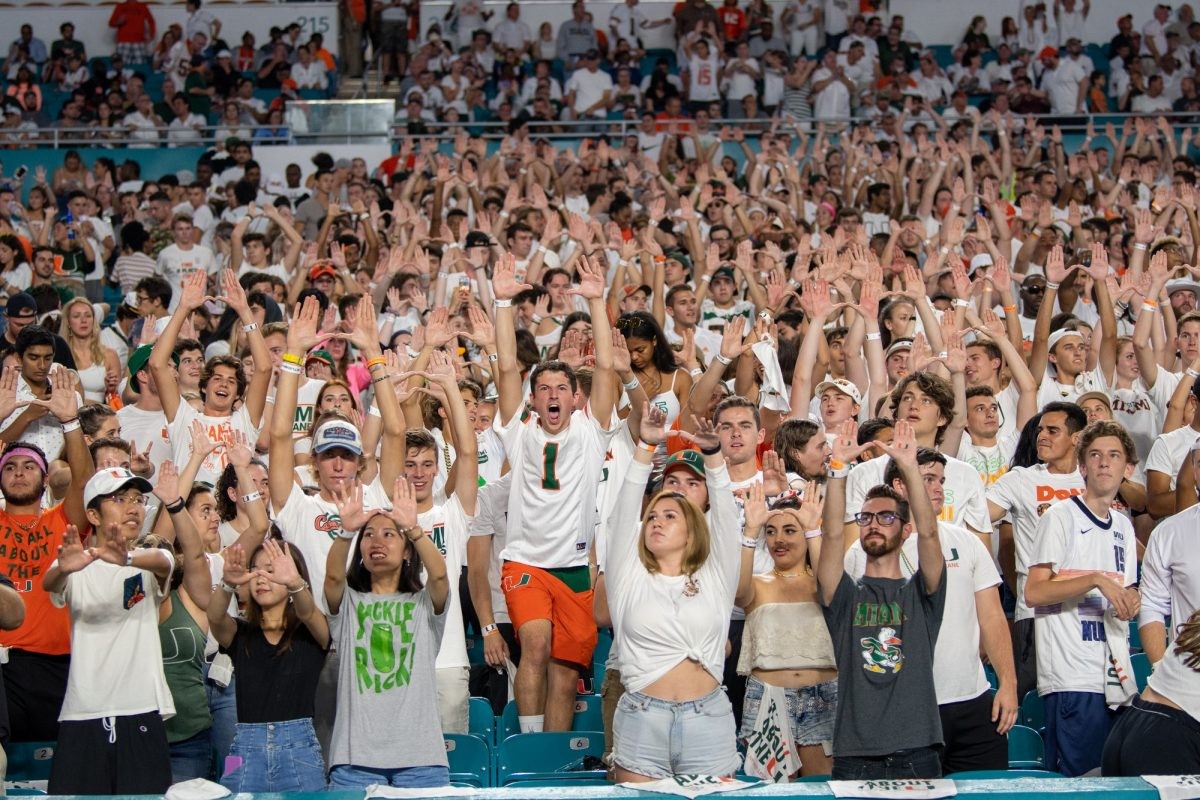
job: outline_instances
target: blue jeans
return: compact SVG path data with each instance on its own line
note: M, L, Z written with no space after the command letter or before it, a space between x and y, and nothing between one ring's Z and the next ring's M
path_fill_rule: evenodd
M717 688L704 697L688 701L667 701L636 692L626 692L618 702L613 722L614 742L611 763L625 770L652 778L663 778L681 774L733 775L742 763L736 749L736 729L731 703L723 689Z
M449 786L449 769L443 766L417 766L405 768L387 769L368 768L349 765L339 765L332 768L330 775L330 790L351 789L363 790L373 784L402 788L433 788Z
M324 765L311 718L271 723L238 723L221 784L233 792L317 792L326 789Z
M210 779L212 774L212 732L210 728L182 741L170 745L170 759L173 784L196 778Z
M216 768L216 775L224 774L225 757L229 754L237 722L235 689L236 674L226 687L222 687L207 679L207 664L205 670L206 680L205 684L210 711L213 721L211 732L211 746Z
M831 778L835 780L890 780L923 778L927 779L940 778L942 774L940 758L937 750L932 747L923 747L900 751L882 756L835 756Z

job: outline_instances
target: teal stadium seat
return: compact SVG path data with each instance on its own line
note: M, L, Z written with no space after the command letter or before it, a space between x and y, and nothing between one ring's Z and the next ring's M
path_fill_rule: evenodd
M1020 724L1037 731L1041 731L1045 726L1045 717L1044 702L1035 690L1030 690L1022 700L1019 716Z
M1152 670L1151 664L1148 656L1144 653L1136 653L1131 655L1131 660L1138 692L1144 690Z
M1008 733L1009 769L1041 769L1045 767L1044 745L1041 735L1034 729L1021 725L1016 725Z
M542 780L569 783L586 780L604 779L606 770L581 770L584 759L589 756L599 759L604 752L604 734L600 731L580 732L548 732L517 734L503 740L497 748L497 785L505 786L514 781Z
M466 734L443 734L446 748L451 782L483 788L493 786L491 749L483 739L477 736Z
M577 695L572 727L572 732L594 731L603 730L602 699L598 694L589 694L585 695ZM520 733L518 714L515 700L510 700L506 705L500 718L496 734L497 743Z
M493 713L491 705L486 699L478 697L471 697L469 703L469 722L468 733L481 738L490 745L495 745L496 718Z
M49 780L56 742L22 742L5 745L5 751L8 761L6 780L15 782L24 781Z

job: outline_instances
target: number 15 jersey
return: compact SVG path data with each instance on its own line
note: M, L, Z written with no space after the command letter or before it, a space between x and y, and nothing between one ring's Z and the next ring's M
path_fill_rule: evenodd
M508 503L507 540L500 558L536 567L553 569L587 565L597 512L598 497L607 449L615 430L606 431L587 413L576 410L571 416L569 425L557 435L548 434L538 423L536 415L514 414L508 424L498 428L511 467L512 489Z

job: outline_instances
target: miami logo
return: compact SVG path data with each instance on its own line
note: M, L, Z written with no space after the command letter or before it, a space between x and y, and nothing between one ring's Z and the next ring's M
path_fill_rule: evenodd
M864 661L864 669L870 672L882 674L886 673L890 670L894 674L901 670L904 658L901 646L903 641L895 635L897 631L890 627L881 627L878 637L864 637L859 640L863 649L861 654Z

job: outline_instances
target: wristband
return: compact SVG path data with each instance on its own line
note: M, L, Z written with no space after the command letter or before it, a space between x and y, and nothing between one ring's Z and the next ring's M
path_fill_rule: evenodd
M1003 306L1003 311L1007 314L1015 313L1018 309L1015 304L1013 305L1007 305Z
M714 447L710 449L706 449L702 447L700 449L701 454L706 456L711 455L715 455L719 453L721 449L720 443Z
M129 567L133 567L133 560L134 552L131 550L127 552L125 566Z
M73 431L80 430L81 426L77 418L72 419L72 420L62 423L62 428L64 435Z
M640 387L640 382L636 376L628 382L623 383L624 388L627 392L631 392L636 389Z
M535 324L539 324L543 321L544 317L536 313L531 316L531 321Z
M487 356L488 361L493 363L498 361L498 353L488 353Z
M831 458L829 466L829 470L843 470L847 469L847 465L840 461Z
M1056 290L1060 287L1060 283L1047 281L1046 286L1046 290Z
M237 587L233 586L229 584L224 580L222 580L219 585L221 589L231 594L237 594Z
M950 252L950 248L944 245L939 247L939 252L942 256L946 256Z
M180 497L171 503L164 506L165 510L171 515L182 512L185 508L186 504L183 498Z
M493 623L483 626L482 632L484 636L486 636L499 633L498 626L494 623Z
M367 360L366 365L368 369L372 369L376 366L387 366L387 359L383 356L377 356Z
M1143 251L1147 251L1149 246L1145 243L1134 243L1134 250Z
M1030 236L1034 238L1040 238L1041 232L1040 228L1035 227L1031 232Z
M1144 309L1152 313L1156 312L1159 308L1159 302L1147 299L1142 304Z
M343 527L339 529L338 536L340 539L350 540L354 539L358 532L357 530L349 530Z
M303 366L303 360L301 356L289 353L285 353L281 356L282 362L289 363L299 366Z
M644 441L639 441L638 445L638 449L651 453L657 452L658 446Z
M881 340L881 333L877 332L869 333L865 335L865 341L876 341Z
M758 540L753 538L746 537L742 537L741 544L742 547L748 549L756 549L758 545Z
M280 367L281 372L297 375L298 376L303 374L303 370L302 367L296 364L284 362Z
M727 366L732 363L732 359L718 352L714 357L718 362L722 364Z
M261 500L263 496L261 492L257 491L244 495L241 496L241 500L245 503L250 503L259 500Z
M505 219L509 218L510 214L507 210L502 210L499 214L499 218L501 219Z
M494 300L494 308L508 308L512 306L512 299L498 299L498 298Z
M249 333L259 329L259 325L257 322L253 322L242 326L242 331L245 333Z
M293 590L292 589L288 589L287 593L289 597L293 596L302 592L310 588L307 581L302 580L302 584L297 588Z
M698 367L689 371L690 377L696 378L702 376L703 370Z
M970 305L968 301L964 299L960 298L956 298L953 302L953 306L961 308L968 308Z
M823 535L823 532L820 528L811 530L805 532L805 539L808 540L819 538Z
M849 472L849 468L836 469L830 468L827 472L827 478L845 478Z
M1194 379L1200 379L1200 372L1190 367L1185 370L1185 374Z
M705 283L710 283L712 279L712 277L711 276L706 274L701 276L700 280Z

